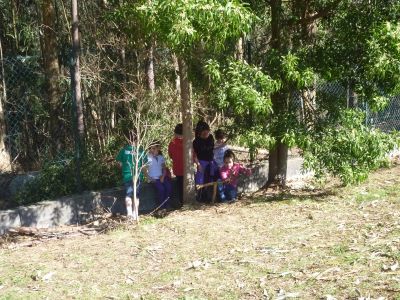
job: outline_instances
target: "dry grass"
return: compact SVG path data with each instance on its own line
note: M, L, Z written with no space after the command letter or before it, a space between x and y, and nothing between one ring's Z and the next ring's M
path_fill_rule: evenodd
M305 190L282 194L256 194L238 203L175 212L163 219L146 218L139 227L125 227L102 235L70 238L43 243L35 246L10 249L0 249L0 299L28 298L69 299L91 299L95 298L122 299L249 299L327 299L330 295L338 299L356 299L369 298L400 299L400 268L395 265L400 262L400 166L373 174L368 182L357 187L341 188L332 187L326 191Z

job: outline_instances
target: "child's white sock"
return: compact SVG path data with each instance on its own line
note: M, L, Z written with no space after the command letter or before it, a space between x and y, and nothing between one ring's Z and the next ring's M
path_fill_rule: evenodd
M125 200L127 212L127 216L129 217L133 217L132 204L132 199L130 197L126 197Z

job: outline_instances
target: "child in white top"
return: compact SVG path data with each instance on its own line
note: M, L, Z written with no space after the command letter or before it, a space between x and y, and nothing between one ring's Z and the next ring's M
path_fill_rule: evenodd
M228 147L226 144L225 137L225 133L220 129L219 129L215 131L215 136L216 140L214 148L214 159L220 169L224 164L224 154Z
M161 152L160 142L157 141L150 147L147 159L147 176L149 180L155 187L157 191L158 195L158 204L161 209L167 208L169 200L171 193L171 183L170 179L168 175L168 171L165 165L165 159Z

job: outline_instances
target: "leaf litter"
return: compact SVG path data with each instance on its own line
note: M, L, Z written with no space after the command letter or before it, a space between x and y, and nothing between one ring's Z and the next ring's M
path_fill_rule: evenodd
M2 291L9 293L15 291L30 293L34 287L42 295L52 298L58 293L65 282L83 282L79 289L72 288L70 296L84 298L90 296L101 298L110 294L108 278L111 273L118 283L112 295L115 299L126 298L127 293L134 298L177 298L188 295L193 298L221 298L229 291L234 299L377 299L381 296L391 300L399 291L399 252L400 246L399 231L400 187L397 192L394 187L399 184L400 166L394 169L383 170L371 176L371 180L359 187L341 188L333 187L331 191L296 189L279 201L281 195L279 191L260 191L256 196L247 196L237 203L229 206L204 206L199 209L190 209L170 214L159 223L152 222L148 225L127 224L123 218L106 215L81 228L70 227L42 230L21 229L10 234L0 250L0 264L7 275L12 276L15 266L20 266L35 277L29 282L55 282L50 289L45 285L14 284L1 280ZM359 202L357 195L363 193L376 193L376 183L385 181L393 196ZM46 266L51 272L37 274L31 270L38 265ZM90 282L99 282L98 294L87 288ZM27 265L22 253L32 261ZM73 268L89 271L77 273ZM121 274L121 267L128 270ZM48 280L43 279L48 274Z

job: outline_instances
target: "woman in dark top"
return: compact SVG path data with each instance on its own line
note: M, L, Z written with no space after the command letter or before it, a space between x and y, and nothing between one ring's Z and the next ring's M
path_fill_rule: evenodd
M198 121L195 131L195 138L193 142L194 157L194 161L197 166L197 171L195 175L195 184L202 184L216 181L219 175L218 168L214 160L214 138L212 134L210 134L210 128L208 124L203 121ZM210 199L203 199L208 197L208 192L204 188L200 190L198 197L198 201L206 201Z

